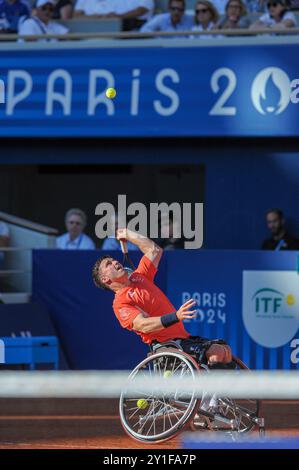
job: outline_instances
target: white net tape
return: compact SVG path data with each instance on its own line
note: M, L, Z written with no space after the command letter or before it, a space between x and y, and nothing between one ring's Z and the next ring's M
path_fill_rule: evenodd
M164 395L176 393L181 393L194 391L197 396L201 398L202 393L215 393L219 396L236 398L285 399L299 399L299 376L297 371L224 371L214 371L210 373L200 373L195 379L189 378L155 376L144 373L128 382L129 372L119 371L23 371L2 371L0 375L0 398L41 398L45 397L68 398L118 398L123 390L133 397L149 394Z

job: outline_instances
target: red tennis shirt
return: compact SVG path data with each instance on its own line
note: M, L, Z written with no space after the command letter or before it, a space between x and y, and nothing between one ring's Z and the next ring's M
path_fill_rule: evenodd
M133 331L142 337L143 342L149 344L154 340L161 342L176 338L187 338L191 335L185 330L182 320L168 328L161 327L161 330L150 333L145 333L139 332L133 329L133 321L142 311L150 317L161 317L162 315L174 312L175 308L166 296L153 282L157 271L153 263L144 255L141 260L137 268L130 276L130 285L123 288L115 294L113 305L114 312L122 327Z

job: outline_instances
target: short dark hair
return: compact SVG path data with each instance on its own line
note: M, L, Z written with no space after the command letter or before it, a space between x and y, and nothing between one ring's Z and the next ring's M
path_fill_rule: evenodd
M186 4L185 6L185 0L169 0L168 3L168 8L170 8L171 4L175 1L182 3L185 9Z
M270 213L274 213L281 219L285 218L284 217L284 214L282 210L278 208L271 208L267 210L266 215L266 216Z
M112 257L109 255L103 255L97 260L93 267L92 272L92 278L94 283L96 287L101 288L105 290L111 290L106 284L102 282L99 276L100 273L99 272L100 265L103 260Z

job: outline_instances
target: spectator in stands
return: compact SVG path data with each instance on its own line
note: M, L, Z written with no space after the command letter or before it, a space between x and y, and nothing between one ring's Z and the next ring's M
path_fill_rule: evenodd
M194 20L195 24L192 29L194 31L199 31L212 30L216 25L219 19L219 16L217 10L211 2L207 0L200 0L196 2L195 9L195 16ZM195 37L201 38L205 38L209 39L214 36L208 35L201 35Z
M57 238L56 243L57 248L64 249L74 249L78 250L91 249L95 249L95 245L91 238L87 236L84 232L84 230L87 224L87 218L85 213L81 209L73 208L68 210L65 216L65 223L67 232Z
M25 1L21 0L0 0L0 32L14 33L18 31L18 25L19 21L22 17L27 18L30 14L30 9L28 5Z
M277 30L294 27L298 24L294 13L289 11L289 0L269 0L267 3L267 12L260 17L256 22L251 25L251 29L266 28Z
M120 250L121 248L119 241L116 238L116 233L119 227L118 214L116 213L115 215L111 217L110 223L112 228L114 227L115 229L115 236L113 237L107 237L104 241L102 245L102 250ZM128 250L132 251L133 250L138 250L137 246L132 243L128 241L127 242L127 246Z
M4 259L4 252L1 251L1 247L7 247L9 244L9 229L6 223L2 221L0 221L0 267Z
M169 0L168 7L169 12L156 15L141 28L141 32L168 31L173 32L180 31L184 31L191 30L194 25L194 21L192 17L185 14L185 0Z
M67 33L68 29L64 26L58 23L51 20L54 12L55 2L54 0L37 0L35 8L33 13L30 18L25 19L24 21L20 21L19 26L19 35L34 35L53 34L57 34L62 35ZM42 38L41 41L45 41ZM56 39L51 39L52 41Z
M271 234L271 237L264 240L262 247L263 250L299 250L299 240L294 237L288 233L285 227L285 222L284 215L281 209L273 208L267 211L266 216L266 220L267 226Z
M171 214L164 214L162 213L160 222L161 224L161 238L157 242L164 250L171 251L177 249L184 249L184 240L181 236L181 231L177 221L175 219Z
M53 17L55 19L67 20L72 18L73 12L73 4L72 0L59 0L55 2Z
M245 5L242 0L228 0L225 9L225 16L220 21L217 26L220 29L242 29L248 28L250 24L250 20L247 16L247 10Z
M123 29L126 30L137 29L150 19L153 13L154 7L154 0L77 0L74 16L76 17L85 16L100 18L118 18L123 20Z

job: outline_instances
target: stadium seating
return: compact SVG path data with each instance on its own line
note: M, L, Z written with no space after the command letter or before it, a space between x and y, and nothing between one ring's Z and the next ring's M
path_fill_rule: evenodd
M70 33L78 33L99 32L117 32L121 31L122 27L122 21L116 18L106 19L95 19L86 17L88 18L82 18L60 21L58 22L64 25L69 29Z

